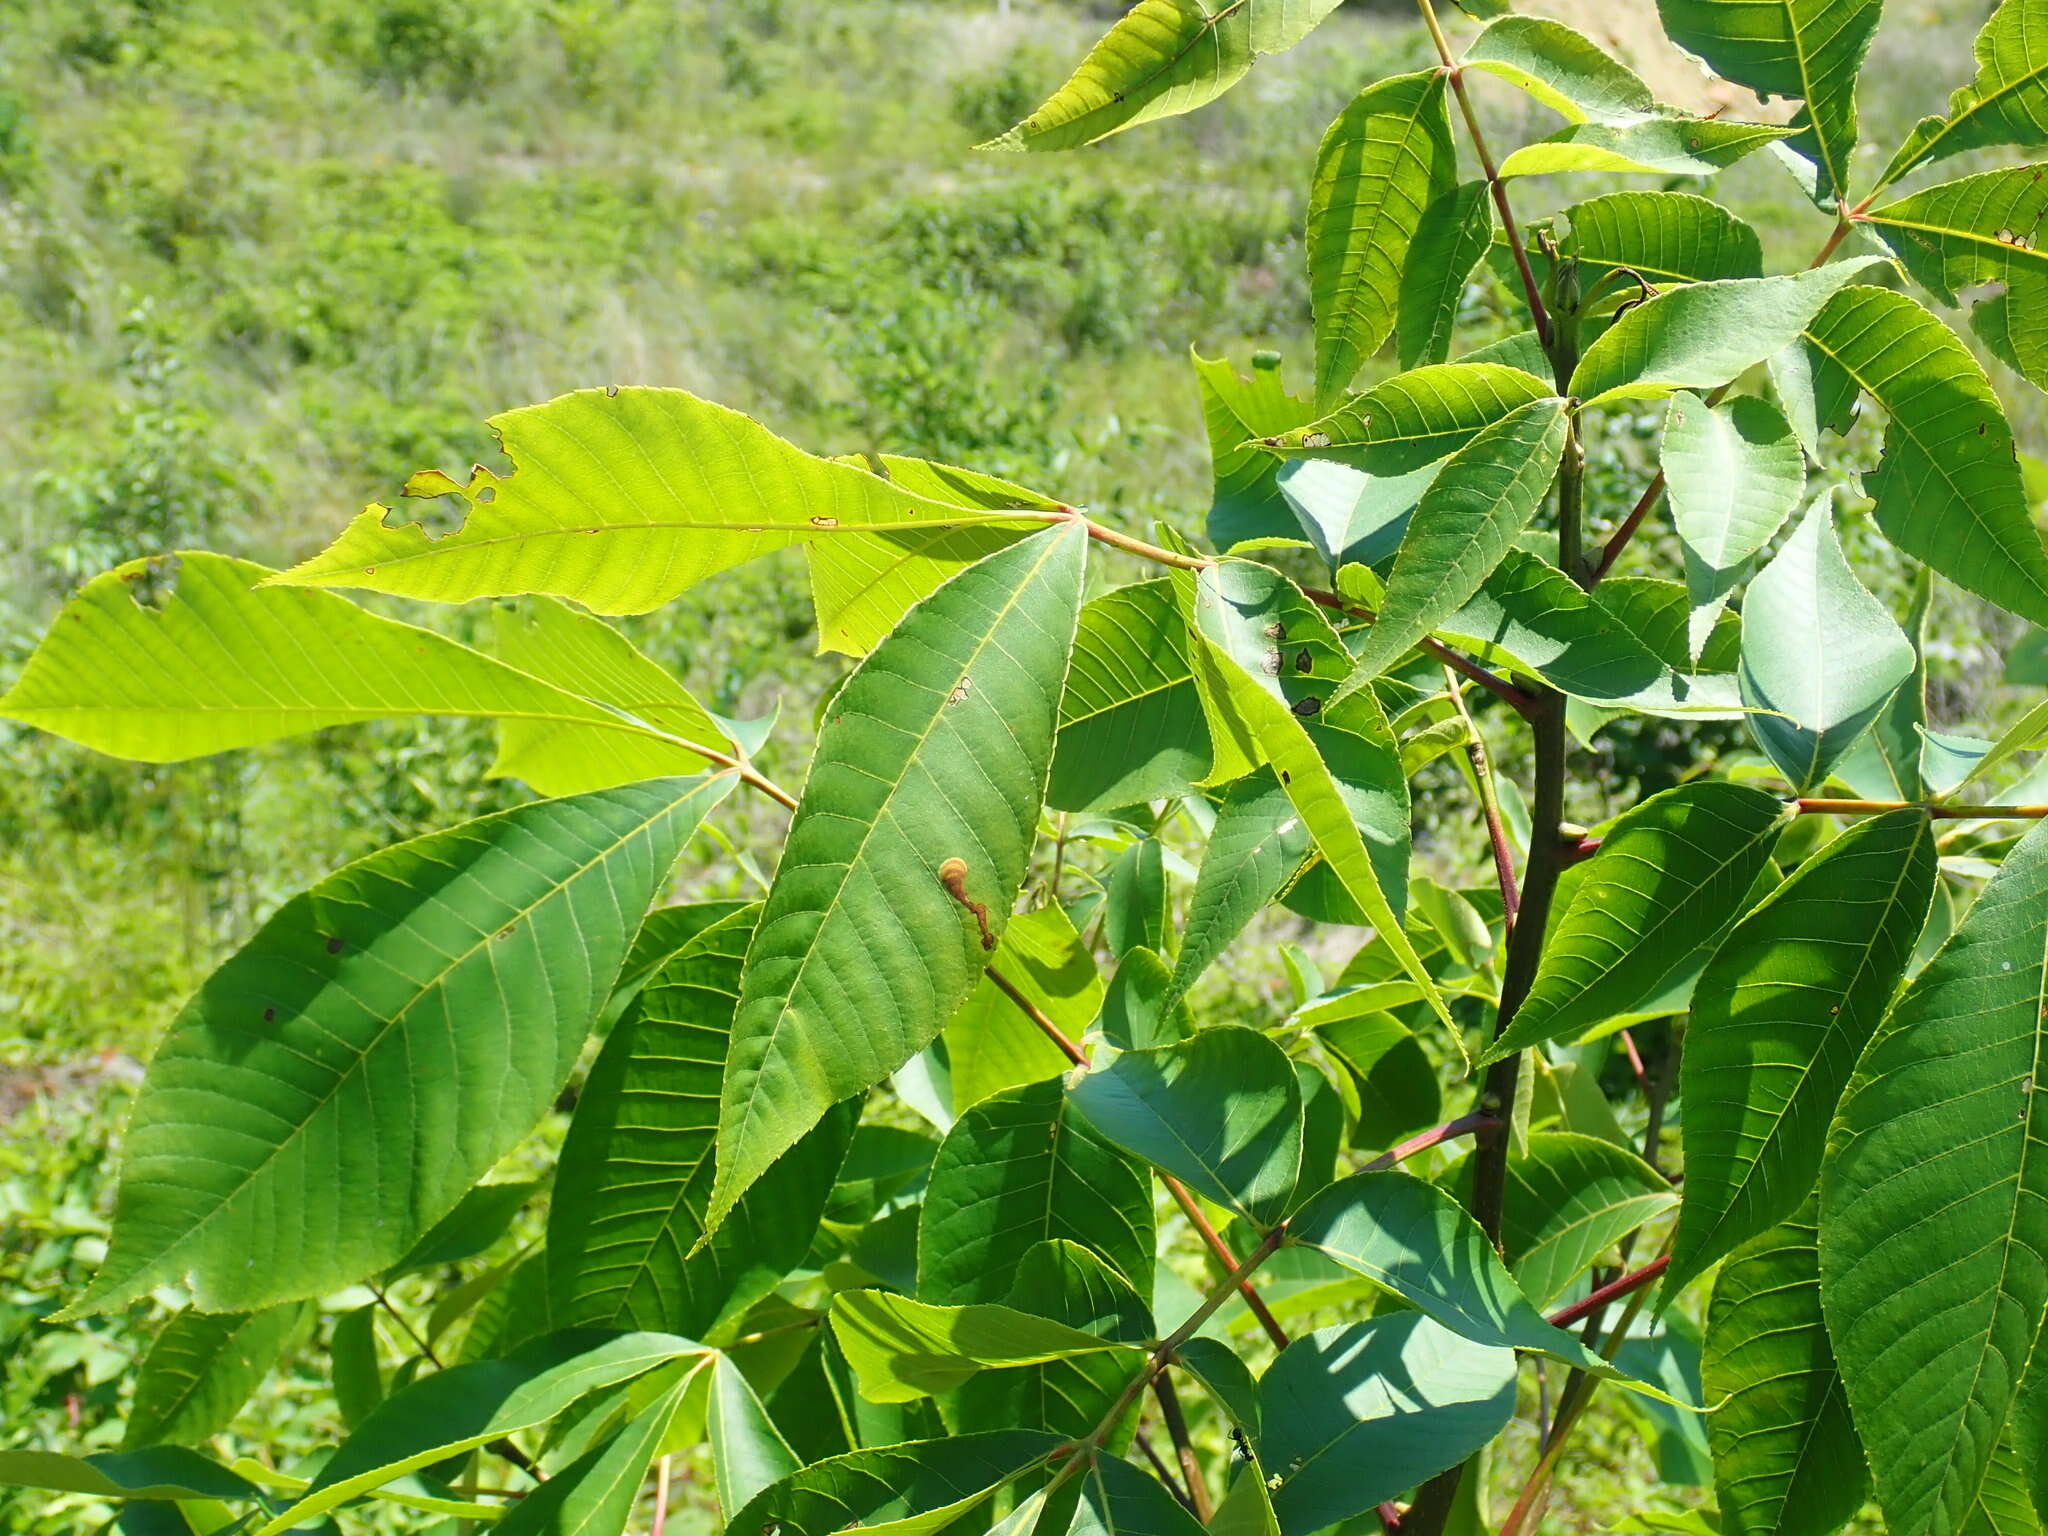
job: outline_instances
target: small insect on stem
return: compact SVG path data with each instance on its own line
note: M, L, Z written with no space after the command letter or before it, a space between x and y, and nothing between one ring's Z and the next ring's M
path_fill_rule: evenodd
M986 951L993 951L997 945L997 940L990 926L986 906L970 898L966 890L967 864L957 856L946 859L940 866L938 872L939 881L949 894L973 915L978 925L982 947Z

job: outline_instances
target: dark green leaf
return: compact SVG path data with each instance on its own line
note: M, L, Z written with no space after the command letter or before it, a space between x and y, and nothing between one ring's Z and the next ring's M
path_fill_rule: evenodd
M1487 183L1473 180L1437 198L1424 209L1400 278L1396 326L1397 350L1403 369L1446 362L1464 289L1493 238L1493 210ZM1280 431L1303 424L1289 421Z
M1163 579L1119 588L1094 599L1082 609L1060 711L1047 805L1069 811L1101 810L1180 794L1210 770L1208 734L1188 666L1185 630L1168 583Z
M1228 361L1203 359L1198 352L1193 355L1213 469L1214 492L1205 530L1211 546L1224 551L1247 539L1296 536L1298 531L1293 513L1274 482L1278 466L1271 455L1255 445L1256 440L1284 433L1307 424L1315 415L1312 403L1287 394L1281 384L1278 354L1255 355L1250 379L1242 378ZM1089 622L1084 610L1083 634Z
M869 1528L945 1511L963 1515L996 1489L1035 1469L1063 1442L1055 1435L1012 1430L906 1443L852 1452L806 1467L770 1487L731 1516L728 1530L752 1533L768 1527L791 1536L833 1536L851 1526ZM950 1521L936 1519L919 1529L936 1532Z
M241 1476L194 1452L180 1447L160 1447L134 1451L104 1452L82 1457L30 1449L0 1449L0 1484L117 1499L251 1499L259 1491Z
M1595 1137L1558 1131L1530 1132L1525 1150L1509 1159L1502 1235L1510 1271L1526 1296L1539 1308L1558 1304L1574 1280L1631 1231L1679 1204L1667 1180L1630 1151Z
M159 1444L191 1444L203 1441L226 1427L310 1319L305 1304L288 1304L253 1313L178 1313L155 1338L135 1377L135 1394L124 1431L123 1446L128 1450Z

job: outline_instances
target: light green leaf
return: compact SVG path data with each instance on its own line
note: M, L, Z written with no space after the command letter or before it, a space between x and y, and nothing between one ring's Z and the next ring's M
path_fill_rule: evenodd
M1888 1523L1896 1530L1950 1532L1964 1526L2048 1305L2048 1158L2043 1156L2044 991L2048 983L2048 828L2037 823L2011 852L1943 948L1911 984L1864 1053L1832 1127L1821 1187L1822 1288L1827 1324Z
M1005 993L985 976L944 1030L956 1111L962 1110L998 1091L1056 1076L1070 1065L1067 1057ZM995 953L994 967L1071 1038L1077 1041L1102 1011L1105 989L1092 954L1062 907L1050 905L1012 918Z
M1191 1189L1263 1226L1282 1214L1301 1172L1302 1110L1298 1083L1285 1053L1262 1033L1235 1025L1201 1030L1183 1043L1121 1054L1111 1064L1081 1077L1070 1090L1070 1102L1103 1138L1185 1182Z
M1791 97L1806 104L1794 125L1801 130L1788 146L1818 167L1820 187L1816 200L1831 209L1848 198L1850 156L1857 139L1855 84L1879 19L1883 0L1756 0L1733 6L1722 0L1659 0L1658 10L1667 35L1682 48L1702 58L1715 73L1767 97Z
M1931 822L1920 812L1902 811L1862 821L1817 853L1732 930L1697 983L1680 1076L1686 1183L1669 1282L1674 1292L1738 1244L1793 1216L1820 1175L1827 1126L1861 1051L1892 999L1926 918L1935 879L1936 856Z
M1798 793L1819 784L1836 761L1855 743L1915 667L1915 650L1881 603L1860 585L1843 555L1833 525L1833 491L1819 494L1769 564L1749 584L1742 610L1741 682L1744 700L1759 711L1747 721L1758 742Z
M92 580L71 600L0 704L0 714L116 756L167 763L347 723L437 715L520 721L536 731L572 729L595 749L692 771L704 760L669 744L663 732L430 631L374 615L333 594L265 588L266 567L197 551L174 557L176 564L136 560ZM725 747L715 729L703 742ZM599 735L622 744L597 748Z
M549 1422L593 1392L627 1383L669 1362L703 1353L702 1346L675 1336L647 1333L620 1334L574 1331L549 1335L500 1360L480 1361L435 1372L390 1396L341 1444L304 1496L260 1529L256 1536L279 1536L366 1492L461 1452Z
M2041 0L2003 0L1979 34L1974 48L1978 71L1973 81L1951 94L1946 117L1923 117L1908 135L1880 178L1880 186L1890 186L1917 165L1975 148L2048 143L2048 52L2040 42L2042 24L2047 18Z
M1446 74L1432 69L1382 80L1360 93L1333 122L1321 143L1310 194L1305 237L1316 341L1315 395L1320 406L1334 403L1393 329L1398 313L1403 270L1425 210L1456 187L1456 159L1446 107Z
M1283 51L1300 42L1341 0L1139 0L1090 51L1073 76L1038 109L999 138L977 147L1003 151L1046 151L1079 147L1140 123L1192 111L1220 96L1246 74L1259 55Z
M1588 198L1564 210L1570 225L1560 244L1561 253L1578 259L1582 291L1617 268L1629 268L1654 285L1759 277L1762 272L1761 245L1753 228L1708 198L1676 191L1625 191Z
M1963 1530L1965 1536L2040 1536L2043 1527L2027 1491L2027 1464L2015 1449L2009 1434L1997 1443Z
M1736 919L1750 888L1766 865L1784 820L1781 801L1760 789L1703 779L1656 794L1628 811L1604 837L1570 903L1555 923L1531 992L1483 1059L1493 1060L1544 1040L1575 1036L1653 996L1704 942Z
M1484 27L1465 50L1464 64L1506 80L1573 123L1592 121L1624 125L1661 110L1649 89L1637 75L1574 29L1550 18L1510 14L1494 20Z
M492 1529L506 1536L623 1536L637 1509L642 1484L694 1384L686 1375L607 1440L587 1452L509 1508Z
M733 745L702 705L666 670L605 622L553 599L541 598L495 610L493 653L507 665L665 735L732 754ZM700 755L649 734L639 734L608 724L521 715L501 716L492 776L521 779L542 795L571 794L656 777L701 771L712 765Z
M342 1315L335 1323L329 1341L331 1383L336 1405L345 1428L354 1429L385 1396L385 1381L378 1354L376 1319L380 1309L373 1301Z
M2048 211L2048 184L2038 166L2018 166L1983 173L1929 188L1870 211L1864 219L1911 275L1947 305L1961 306L1960 290L2000 284L1997 296L1974 307L1972 326L1997 315L1996 351L2037 387L2048 388L2048 253L2039 248L2040 226Z
M1033 537L971 567L919 605L832 698L805 789L745 967L722 1094L717 1177L704 1227L712 1233L746 1188L834 1104L880 1081L931 1041L971 991L1001 935L1033 841L1051 755L1059 692L1074 636L1086 539L1072 524Z
M1211 769L1209 736L1188 664L1186 631L1168 583L1164 578L1114 589L1082 607L1060 709L1047 804L1063 811L1096 811L1182 794Z
M1154 1224L1150 1175L1101 1138L1069 1108L1062 1082L1056 1079L995 1095L964 1111L942 1144L930 1173L920 1219L918 1293L926 1301L945 1305L1002 1301L1008 1297L1026 1253L1045 1240L1073 1241L1103 1258L1141 1294L1151 1294L1154 1263Z
M1813 1202L1793 1218L1753 1238L1734 1253L1720 1269L1709 1308L1701 1369L1704 1398L1717 1407L1707 1420L1723 1529L1731 1536L1830 1536L1862 1507L1870 1483L1822 1318L1819 1259Z
M1402 1312L1307 1334L1284 1349L1260 1381L1260 1460L1278 1474L1271 1501L1282 1532L1314 1532L1365 1512L1466 1458L1502 1430L1515 1413L1516 1356L1509 1348L1475 1343L1417 1313Z
M1509 1268L1524 1294L1539 1308L1557 1304L1574 1280L1626 1235L1679 1203L1667 1180L1630 1151L1595 1137L1558 1131L1536 1131L1527 1136L1527 1151L1509 1159L1502 1234Z
M387 509L374 505L360 514L326 551L271 580L293 586L360 587L439 602L536 592L570 598L599 613L649 612L709 575L785 547L848 532L895 535L908 545L943 539L962 528L991 528L991 515L906 492L881 476L802 452L743 415L676 389L582 390L490 419L514 471L502 476L481 467L461 493L470 510L459 530L433 538L416 522L387 528ZM1045 522L1043 514L997 521L1020 538Z
M1669 176L1711 176L1750 153L1787 136L1792 130L1772 126L1671 116L1655 116L1624 124L1584 122L1513 150L1498 168L1502 179L1531 175L1596 172Z
M1620 1379L1616 1371L1572 1336L1549 1324L1517 1287L1478 1224L1445 1192L1401 1172L1357 1174L1327 1187L1289 1221L1288 1241L1315 1249L1339 1265L1396 1293L1431 1319L1466 1340L1490 1347L1532 1350L1611 1379Z
M1261 445L1283 455L1306 454L1350 464L1379 479L1410 475L1456 451L1480 431L1524 404L1554 396L1554 388L1521 369L1500 363L1468 361L1423 367L1399 374L1305 426L1261 441Z
M1331 873L1415 981L1434 1012L1449 1026L1451 1019L1430 975L1401 926L1397 899L1405 901L1408 844L1406 795L1393 736L1370 690L1358 692L1313 736L1304 721L1319 714L1326 689L1350 667L1350 656L1298 589L1275 571L1228 559L1193 577L1179 572L1173 580L1197 642L1190 650L1198 677L1217 701L1216 714L1233 717L1270 763ZM1345 793L1345 786L1372 783L1385 786L1364 806ZM1367 845L1361 822L1374 833L1379 857Z
M1829 302L1808 330L1809 343L1847 373L1887 414L1882 464L1863 483L1875 500L1875 518L1890 542L1958 585L2036 623L2048 623L2048 555L2033 524L2012 449L2012 431L1981 367L1955 334L1910 297L1885 290L1853 287Z
M288 903L200 988L160 1045L130 1119L108 1258L72 1316L115 1308L171 1277L187 1276L195 1307L241 1311L330 1291L391 1265L534 1125L568 1077L638 923L686 839L735 781L721 777L658 781L517 808L385 849L340 870ZM291 1223L275 1218L281 1200L299 1213Z
M1840 365L1820 351L1806 336L1767 361L1771 382L1795 436L1808 456L1817 462L1824 460L1822 432L1845 435L1855 423L1860 399L1858 384Z
M749 1382L729 1357L721 1353L712 1360L706 1430L712 1456L715 1484L722 1509L738 1509L769 1487L796 1472L802 1463L773 1424Z
M1214 493L1205 528L1210 544L1223 552L1245 539L1295 536L1295 518L1275 485L1276 463L1254 441L1302 427L1316 415L1311 404L1285 392L1280 379L1278 353L1264 352L1254 355L1250 379L1242 378L1228 361L1206 359L1192 352L1213 469Z
M1322 458L1299 458L1285 463L1279 470L1275 482L1300 529L1327 566L1336 569L1348 564L1375 566L1395 551L1415 506L1445 461L1432 462L1405 474L1372 475L1349 464Z
M1355 668L1333 697L1342 698L1379 675L1473 596L1528 523L1555 476L1569 431L1563 401L1530 402L1477 434L1448 460L1416 507L1388 578L1385 598L1359 652Z
M1446 362L1464 290L1492 240L1494 226L1490 190L1486 182L1472 180L1435 199L1422 211L1400 279L1396 325L1397 350L1403 369ZM1303 424L1289 421L1282 430Z
M1796 341L1823 306L1848 283L1885 262L1881 257L1857 257L1784 276L1697 283L1671 289L1629 310L1586 350L1573 374L1570 393L1588 405L1669 395L1679 389L1709 390L1721 387Z
M906 612L959 570L1021 538L1019 527L983 518L958 526L903 529L872 533L843 531L808 543L806 553L817 620L819 651L864 655L891 632ZM1020 508L1049 513L1071 512L1063 503L994 476L931 461L892 455L860 454L835 459L882 478L902 493L970 513L996 513Z
M304 1304L289 1304L251 1313L202 1313L186 1310L173 1317L156 1336L136 1373L134 1398L124 1430L123 1447L129 1450L160 1444L195 1444L225 1429L311 1318Z
M0 1449L0 1485L117 1499L178 1500L204 1498L234 1500L253 1499L259 1490L244 1478L193 1451L180 1447L165 1446L133 1451L103 1452L81 1457L33 1449Z
M1694 609L1688 627L1689 655L1699 657L1730 594L1748 573L1751 560L1768 544L1796 508L1805 482L1805 460L1782 415L1766 401L1752 396L1741 396L1719 407L1709 407L1695 395L1682 391L1673 396L1660 452L1675 524L1684 553L1686 580Z
M1729 674L1687 674L1678 671L1615 616L1613 609L1538 555L1512 548L1472 601L1440 624L1439 634L1493 656L1496 652L1516 669L1539 676L1568 696L1604 707L1624 707L1648 714L1732 719L1741 709L1736 680Z
M1948 752L1947 743L1961 738L1931 738L1927 730L1927 620L1933 597L1933 572L1924 565L1917 570L1904 629L1915 650L1914 669L1873 721L1870 731L1837 766L1834 776L1865 798L1919 801L1930 790L1951 794L1962 780L1967 780L1992 744L1978 742L1966 757Z
M1025 1366L1098 1353L1116 1354L1134 1369L1144 1361L1145 1352L1006 1305L976 1304L954 1307L935 1306L882 1290L842 1291L833 1298L830 1325L859 1378L862 1395L875 1402L899 1402L953 1390L984 1370Z
M701 931L663 965L612 1032L584 1084L561 1155L549 1217L547 1252L551 1316L556 1325L653 1329L715 1339L804 1261L852 1133L856 1105L839 1107L777 1161L743 1199L732 1220L701 1250L702 1214L713 1181L718 1089L723 1075L742 964L759 909L749 907Z

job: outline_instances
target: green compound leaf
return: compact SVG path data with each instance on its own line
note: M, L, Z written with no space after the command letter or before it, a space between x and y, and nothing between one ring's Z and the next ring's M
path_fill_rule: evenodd
M1825 304L1853 280L1886 262L1875 256L1846 259L1793 275L1689 284L1667 291L1631 309L1586 349L1573 374L1570 393L1587 405L1668 395L1679 389L1716 390L1795 342Z
M708 1245L696 1249L714 1173L717 1106L744 957L759 908L747 908L699 932L660 968L610 1034L583 1087L562 1152L550 1209L546 1251L551 1318L559 1326L640 1328L713 1339L803 1262L850 1139L857 1106L839 1106L767 1171Z
M1948 327L1908 296L1874 288L1851 288L1829 302L1806 333L1810 344L1887 412L1882 463L1863 483L1874 499L1877 524L1895 546L1965 589L2038 624L2048 624L2048 555L2032 522L2006 417L1977 360Z
M734 750L724 731L678 680L605 622L551 598L536 598L516 607L500 606L493 613L493 654L508 665L655 731L728 754ZM711 762L679 745L618 728L621 722L595 724L521 716L500 717L492 776L518 778L544 796L579 793L644 779L705 770Z
M1403 269L1426 209L1456 187L1456 159L1446 107L1446 74L1435 68L1381 81L1361 92L1332 123L1321 144L1310 195L1305 238L1316 341L1315 395L1319 405L1333 404L1392 331L1398 316Z
M964 1112L947 1135L931 1168L920 1219L917 1291L923 1300L946 1305L1007 1300L1026 1254L1045 1241L1073 1242L1103 1259L1142 1295L1151 1295L1154 1267L1154 1222L1149 1174L1093 1131L1069 1106L1062 1082L1056 1079L997 1094Z
M1479 432L1446 462L1416 506L1387 581L1385 596L1352 671L1334 697L1341 698L1370 682L1474 596L1529 522L1555 476L1569 431L1563 400L1533 401Z
M742 1192L834 1104L879 1082L934 1039L977 982L997 941L1024 873L1051 759L1059 696L1075 632L1086 539L1073 524L1052 529L985 559L924 600L847 681L830 702L806 788L748 954L722 1093L717 1176L705 1227L714 1232Z
M1447 1193L1404 1173L1357 1174L1326 1187L1289 1221L1288 1242L1312 1248L1339 1265L1393 1291L1431 1319L1463 1338L1490 1347L1532 1350L1638 1388L1568 1333L1550 1325L1518 1288L1479 1226Z
M1655 795L1628 811L1602 840L1569 906L1555 924L1531 992L1482 1060L1492 1060L1546 1040L1577 1035L1655 995L1705 939L1737 918L1741 904L1767 863L1784 820L1782 802L1759 788L1699 780Z
M1734 718L1741 710L1736 680L1731 674L1690 674L1679 671L1615 614L1611 597L1588 593L1562 571L1528 550L1511 548L1473 600L1443 622L1438 633L1539 677L1570 697L1600 706L1675 717Z
M1421 989L1423 999L1449 1028L1452 1020L1431 976L1400 923L1400 906L1405 904L1409 842L1405 785L1392 732L1370 690L1354 694L1312 733L1306 722L1319 716L1326 693L1352 664L1349 653L1292 582L1268 568L1228 559L1194 576L1179 572L1173 579L1192 631L1191 659L1213 705L1212 719L1224 719L1269 762L1334 878ZM1369 797L1346 790L1363 783L1384 786Z
M383 1401L340 1446L302 1497L259 1530L258 1536L279 1536L362 1494L467 1450L548 1423L593 1392L630 1382L666 1364L706 1353L701 1345L676 1336L648 1333L613 1334L584 1330L548 1334L502 1359L474 1362L431 1373Z
M1124 1052L1109 1065L1080 1078L1069 1091L1070 1101L1103 1138L1182 1181L1209 1199L1263 1226L1280 1216L1301 1173L1303 1125L1299 1085L1287 1055L1262 1033L1236 1025L1204 1029L1186 1041L1158 1048Z
M1483 181L1472 181L1438 197L1423 210L1401 273L1395 333L1402 369L1446 362L1465 288L1493 238L1493 213L1489 186ZM1279 431L1301 425L1303 421L1289 421Z
M1793 130L1773 126L1656 115L1624 124L1585 122L1514 150L1499 166L1502 179L1528 175L1594 172L1670 176L1711 176L1754 151L1789 135Z
M752 1532L768 1527L789 1536L832 1536L851 1527L872 1531L882 1527L895 1536L934 1536L997 1490L1037 1469L1064 1442L1058 1435L1010 1429L852 1451L805 1467L767 1489L731 1516L729 1530Z
M1973 308L1972 325L1983 333L1985 320L1995 313L2000 355L2035 386L2048 388L2048 254L2039 247L2043 217L2048 215L2048 184L2038 166L2021 166L1983 173L1929 188L1871 211L1866 217L1869 225L1913 277L1950 307L1962 305L1959 291L1996 283L2003 291Z
M858 1377L862 1395L875 1402L902 1402L957 1389L984 1371L1036 1365L1097 1353L1115 1354L1133 1372L1145 1360L1144 1350L1005 1305L936 1306L880 1290L841 1291L833 1298L830 1318L834 1334Z
M1144 122L1192 111L1217 98L1244 76L1259 55L1283 51L1305 38L1342 0L1139 0L1090 51L1072 77L1039 108L1000 137L977 147L993 151L1048 151L1075 148Z
M1915 668L1915 651L1885 607L1860 585L1842 553L1833 525L1833 491L1820 493L1769 564L1749 584L1742 610L1741 683L1745 702L1762 712L1748 717L1752 734L1798 793L1815 786L1862 735Z
M261 587L272 573L260 565L194 551L163 561L133 561L92 580L69 602L0 705L0 715L116 756L151 762L177 761L348 723L438 715L516 721L535 731L573 730L597 751L631 754L631 761L665 763L667 773L703 768L705 760L662 739L667 727L630 720L607 707L431 631L376 616L333 594ZM694 739L724 749L725 740L715 729Z
M1932 823L1910 809L1862 821L1813 856L1728 934L1696 985L1680 1077L1686 1182L1669 1281L1674 1293L1732 1248L1793 1215L1819 1178L1828 1125L1855 1063L1904 975L1932 900L1936 862Z
M1761 277L1762 257L1760 241L1752 227L1707 198L1676 191L1626 191L1598 196L1573 204L1564 211L1570 227L1560 243L1561 253L1578 259L1582 292L1610 272L1626 267L1659 288L1670 284Z
M1348 464L1380 479L1411 475L1455 452L1480 431L1526 403L1554 396L1553 387L1519 368L1495 362L1461 362L1427 366L1399 374L1305 426L1261 441L1261 445L1282 455L1309 455Z
M1186 631L1169 585L1164 578L1115 589L1093 599L1082 609L1061 707L1046 804L1060 810L1102 810L1182 794L1209 771L1211 755L1208 733L1187 659Z
M1817 201L1830 210L1849 196L1849 159L1857 141L1856 86L1865 55L1880 18L1883 0L1755 0L1734 6L1723 0L1659 0L1658 9L1667 35L1682 48L1702 58L1715 73L1765 96L1790 97L1806 104L1793 126L1800 130L1787 146L1815 165L1818 175Z
M185 1275L196 1307L242 1311L331 1291L391 1265L535 1124L569 1075L591 1024L607 998L633 933L687 838L735 782L727 776L658 781L517 808L385 849L338 871L287 904L199 989L158 1049L130 1120L108 1258L73 1316L114 1308L168 1279ZM292 1223L275 1218L281 1202L298 1211Z
M606 1440L558 1471L510 1509L492 1528L506 1536L623 1536L637 1509L644 1480L695 1382L685 1375ZM733 1369L720 1357L712 1368Z
M1870 1481L1823 1321L1814 1201L1792 1218L1746 1242L1721 1267L1708 1311L1701 1371L1704 1399L1716 1407L1706 1421L1723 1528L1731 1536L1830 1536L1862 1508Z
M1699 658L1730 595L1748 573L1752 561L1796 510L1805 482L1804 456L1777 408L1757 397L1743 396L1711 408L1693 394L1681 391L1672 398L1660 452L1674 521L1684 552L1686 582L1693 609L1688 625L1688 654Z
M1045 523L1043 515L1009 520L900 489L889 478L803 452L741 414L673 389L583 390L490 419L514 471L503 476L481 468L462 493L470 510L460 529L434 539L416 522L387 528L387 508L370 506L321 554L271 580L289 586L358 587L443 602L532 592L570 598L599 613L646 613L712 574L780 549L849 531L865 539L886 533L917 547L962 530L1002 525L1019 538ZM985 551L975 549L949 562L956 567Z
M259 1489L235 1472L183 1447L164 1446L134 1451L104 1452L82 1457L31 1449L0 1450L0 1485L117 1499L148 1500L218 1499L241 1500L256 1498Z
M1947 943L1912 983L1863 1054L1831 1130L1821 1183L1822 1290L1827 1323L1887 1521L1896 1530L1952 1532L1964 1527L2048 1306L2048 1156L2043 1155L2043 1045L2048 1029L2048 828L2037 823L2009 854Z
M1635 1154L1608 1141L1565 1131L1530 1132L1526 1150L1509 1159L1502 1234L1509 1269L1526 1296L1539 1308L1557 1304L1573 1281L1627 1234L1679 1204L1669 1182Z
M1250 379L1242 378L1228 361L1203 359L1196 351L1192 356L1212 460L1214 491L1205 529L1211 545L1224 552L1245 539L1298 536L1296 518L1276 485L1277 463L1255 443L1308 424L1316 414L1310 403L1286 393L1281 383L1278 353L1256 354Z
M1502 1430L1515 1412L1517 1362L1513 1350L1471 1342L1421 1315L1409 1311L1319 1330L1297 1339L1281 1352L1260 1382L1260 1465L1273 1469L1272 1506L1282 1532L1303 1533L1320 1530L1372 1509L1472 1454Z
M171 1319L153 1341L136 1374L134 1399L124 1431L123 1446L129 1450L160 1444L196 1444L225 1429L311 1318L305 1304L288 1304L251 1313L202 1313L186 1310Z
M1573 28L1544 17L1506 15L1487 24L1465 50L1464 64L1504 79L1572 122L1627 123L1661 111L1642 79Z
M1880 179L1880 186L1889 186L1918 165L1978 147L2048 144L2048 48L2042 42L2042 26L2048 19L2041 0L2004 0L1980 32L1975 45L1977 77L1951 95L1946 116L1922 118L1904 140Z

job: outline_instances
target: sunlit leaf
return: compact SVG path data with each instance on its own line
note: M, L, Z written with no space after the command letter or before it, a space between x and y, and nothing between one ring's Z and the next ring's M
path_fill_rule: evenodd
M310 1319L304 1304L288 1304L252 1313L179 1313L157 1334L139 1368L123 1438L124 1448L200 1443L227 1426Z
M1100 810L1183 793L1210 771L1212 749L1187 659L1186 632L1168 583L1163 579L1117 588L1092 600L1082 609L1059 711L1059 724L1046 800L1054 808L1072 811Z
M1977 73L1973 81L1952 93L1945 116L1921 118L1900 146L1879 180L1889 186L1917 165L1975 148L2012 144L2032 146L2048 143L2048 50L2041 45L2040 31L2044 18L2041 0L2003 0L1975 41Z

